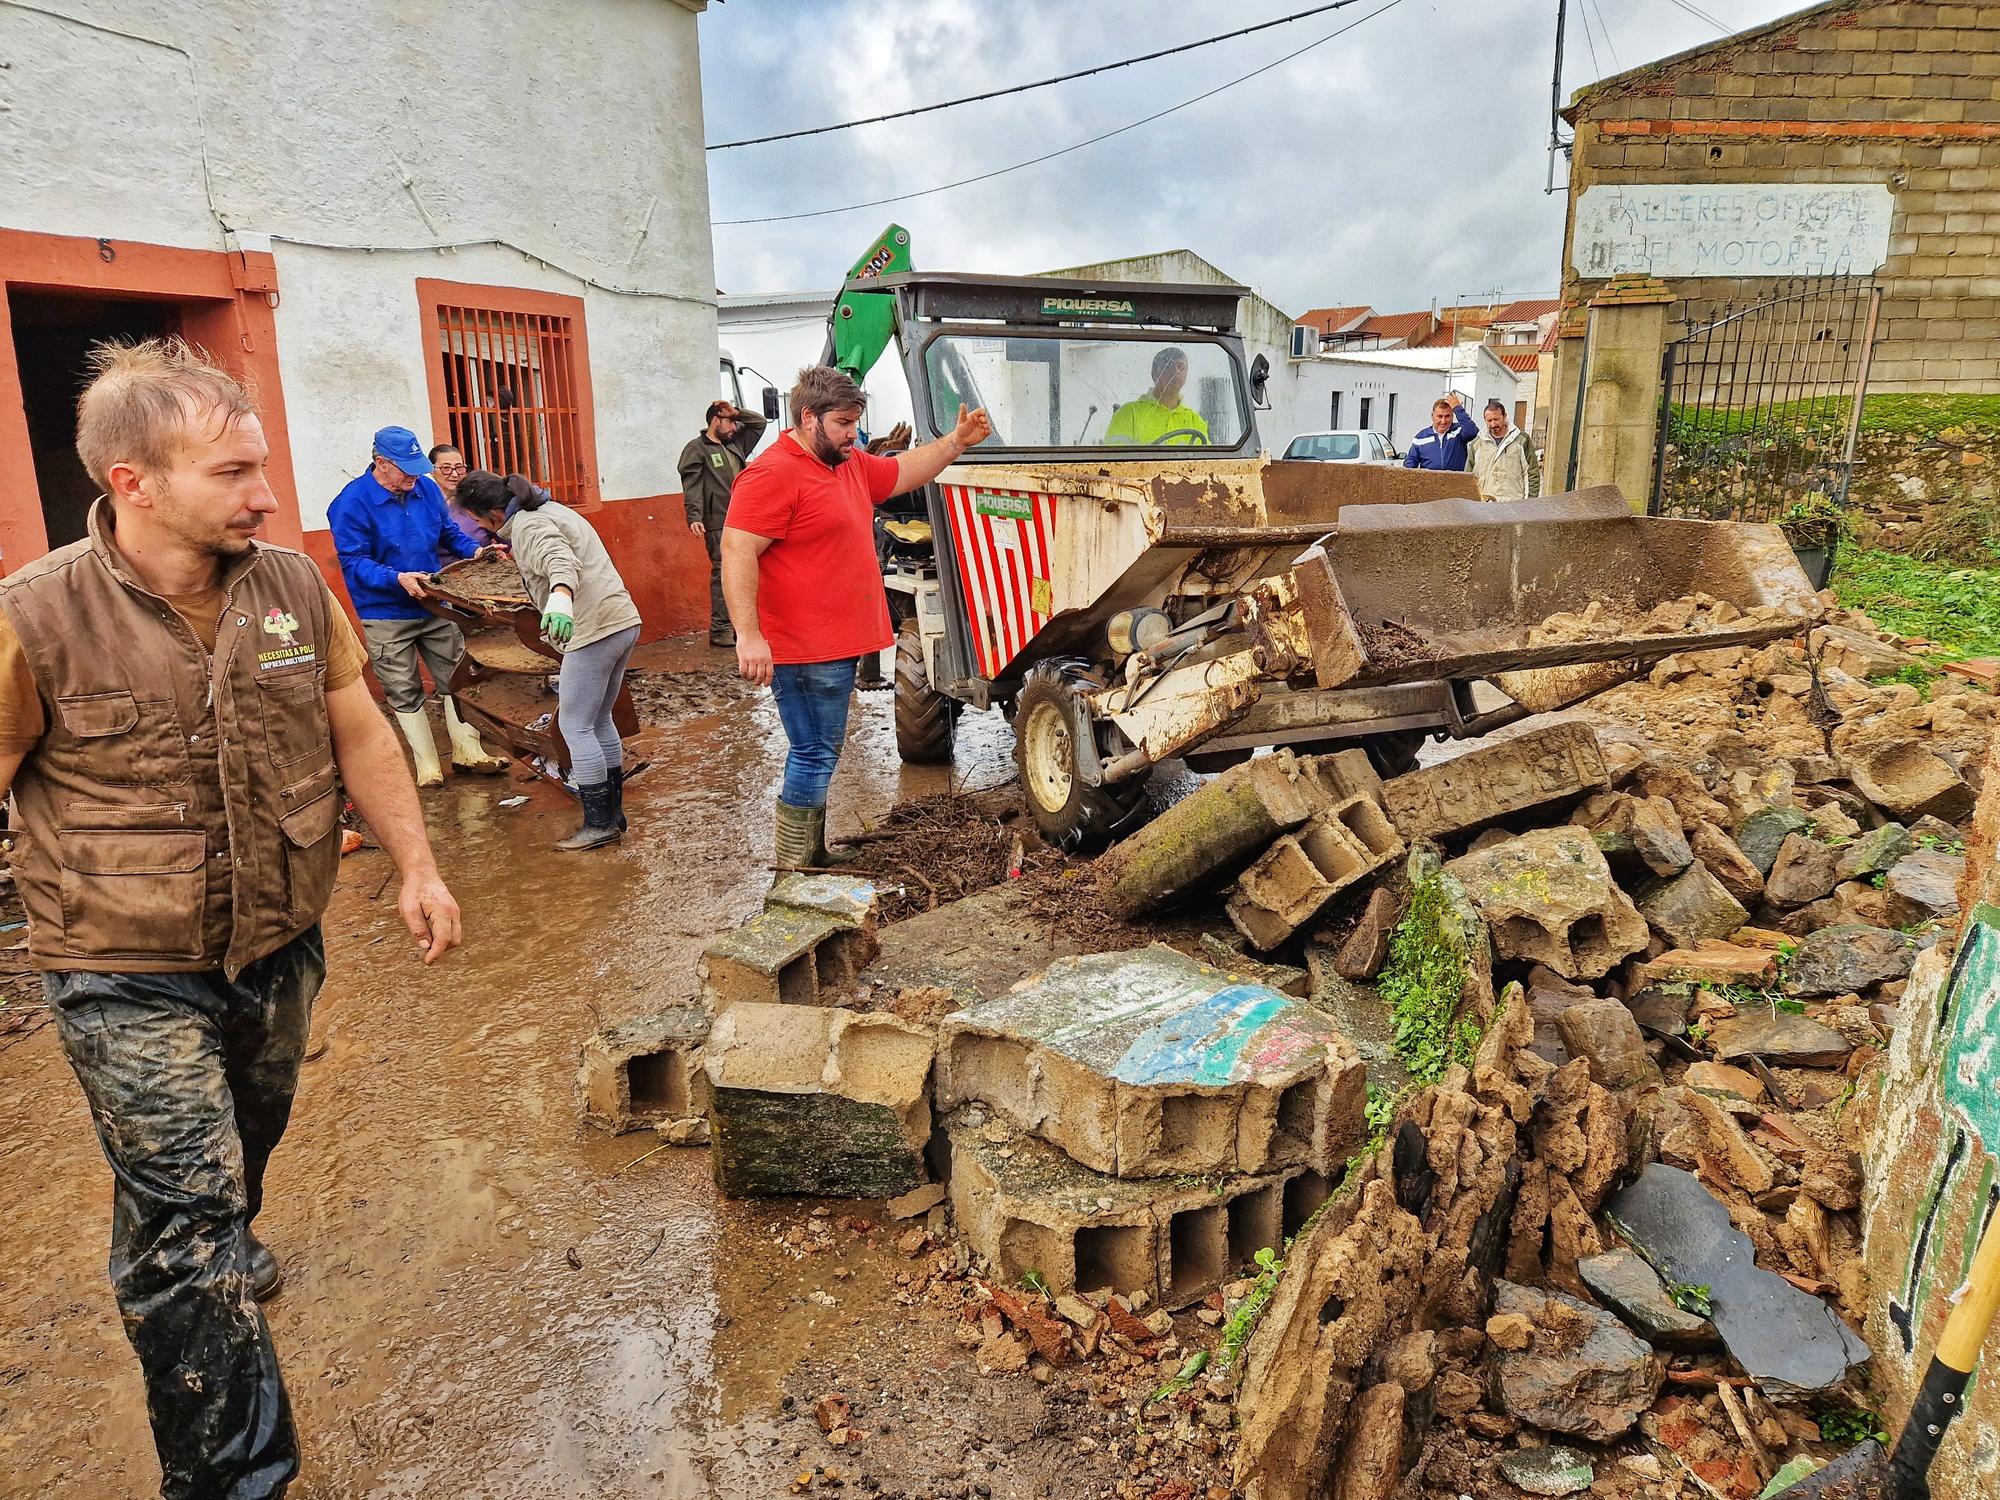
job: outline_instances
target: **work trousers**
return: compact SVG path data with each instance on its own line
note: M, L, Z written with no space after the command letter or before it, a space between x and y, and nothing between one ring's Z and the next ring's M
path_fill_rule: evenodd
M325 974L322 938L317 926L228 979L220 970L191 973L50 972L42 978L58 1035L86 1096L115 1183L109 1270L125 1331L141 1365L166 1500L260 1500L281 1495L298 1470L298 1450L289 1404L265 1317L249 1291L247 1230L262 1205L264 1171L289 1119L313 1003Z
M712 638L732 628L726 605L722 577L722 526L719 520L706 526L704 538L710 565L711 609L709 631ZM722 513L726 517L726 506Z
M613 711L640 629L635 625L581 647L571 647L564 652L558 680L558 725L570 757L572 782L578 787L593 786L608 780L610 770L622 767L622 744L613 719Z
M464 638L458 627L449 620L429 616L419 619L363 619L361 623L368 653L390 709L401 714L423 710L426 697L418 667L420 655L440 695L447 694L452 675L464 653Z
M810 809L825 807L827 791L845 740L850 699L855 685L857 658L818 663L775 665L771 687L789 746L780 799L795 808Z

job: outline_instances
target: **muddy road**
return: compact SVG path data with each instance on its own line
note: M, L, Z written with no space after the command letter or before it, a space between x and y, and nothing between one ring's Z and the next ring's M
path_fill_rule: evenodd
M578 1046L598 1026L694 992L693 962L706 937L754 912L769 878L770 810L784 745L769 696L743 701L706 648L679 644L647 651L650 666L709 674L655 679L651 703L674 722L645 738L656 764L630 787L631 834L610 852L564 857L548 847L576 821L575 804L548 787L464 777L425 797L433 838L466 915L467 946L429 971L416 964L395 912L388 858L372 848L347 858L326 926L330 970L290 1132L273 1163L260 1233L287 1263L288 1285L269 1310L302 1434L306 1468L293 1496L601 1497L775 1494L827 1454L807 1416L814 1381L839 1377L890 1432L843 1465L888 1493L1045 1494L1075 1458L1049 1437L1042 1393L1020 1381L982 1381L947 1337L915 1332L892 1296L909 1265L883 1234L843 1233L836 1247L811 1255L786 1242L808 1206L717 1202L703 1152L584 1130L575 1107ZM110 1179L52 1029L44 1027L0 1052L0 1180L6 1184L0 1284L0 1496L98 1500L156 1494L157 1474L139 1381L105 1277ZM899 767L885 693L862 694L834 794L836 832L947 785L942 770ZM997 716L969 716L954 774L977 788L1009 777L1009 735ZM495 804L523 790L530 802L510 811Z

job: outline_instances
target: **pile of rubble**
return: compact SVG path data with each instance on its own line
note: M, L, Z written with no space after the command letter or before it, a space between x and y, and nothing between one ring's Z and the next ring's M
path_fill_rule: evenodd
M1126 1415L1127 1496L1221 1492L1350 1500L1569 1493L1746 1500L1835 1451L1817 1418L1850 1409L1865 1361L1859 1252L1861 1084L1893 1029L1910 964L1955 918L1968 818L1999 701L1973 691L1870 684L1881 642L1837 633L1809 659L1797 644L1673 657L1586 719L1569 717L1385 782L1362 753L1257 756L1211 779L1084 871L1056 867L885 926L870 882L833 874L784 876L761 913L705 951L701 999L609 1030L587 1049L582 1082L593 1122L708 1145L724 1193L884 1199L898 1247L918 1261L898 1299L945 1315L980 1371L1058 1383L1090 1361L1131 1378L1090 1398ZM1051 894L1092 914L1060 936L1155 928L1173 943L1101 953L1057 946L1035 915ZM837 1448L865 1437L831 1406L820 1425Z

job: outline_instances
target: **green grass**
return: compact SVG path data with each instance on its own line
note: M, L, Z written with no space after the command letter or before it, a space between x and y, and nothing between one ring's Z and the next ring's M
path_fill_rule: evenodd
M1864 401L1861 430L1865 434L1930 437L1953 427L1975 436L1980 429L2000 430L2000 395L1958 394L1877 394ZM1688 407L1675 404L1670 413L1670 436L1677 442L1733 436L1757 429L1786 428L1845 433L1852 403L1845 398L1822 397L1767 406L1729 407Z
M1840 552L1831 585L1841 604L1865 611L1877 625L1901 635L1923 637L1934 643L1933 659L1953 660L2000 654L2000 568L1955 568L1944 564L1924 562L1893 552L1847 546Z

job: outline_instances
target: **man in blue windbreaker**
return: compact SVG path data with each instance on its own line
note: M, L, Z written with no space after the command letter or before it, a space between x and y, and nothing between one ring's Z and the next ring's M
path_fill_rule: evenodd
M1462 398L1455 390L1433 402L1431 426L1412 439L1404 455L1404 467L1440 471L1461 472L1467 468L1469 446L1479 437L1479 428L1464 407Z
M441 785L443 772L427 712L419 659L427 666L442 701L454 769L484 774L502 774L507 763L488 754L473 727L460 720L447 688L465 646L459 627L423 608L425 585L441 554L470 559L481 550L449 517L442 489L430 475L434 467L411 430L387 426L374 434L371 467L346 485L329 507L329 524L340 566L383 694L412 750L418 787Z

